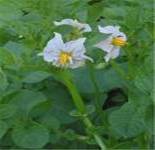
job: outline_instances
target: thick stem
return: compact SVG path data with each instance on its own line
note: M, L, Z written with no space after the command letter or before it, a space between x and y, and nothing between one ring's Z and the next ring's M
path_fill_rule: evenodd
M99 135L95 134L94 133L94 137L101 149L102 150L106 150L106 147L102 141Z
M75 86L73 85L71 81L67 80L65 80L65 84L70 92L72 96L74 103L81 114L85 114L86 113L86 109L84 104L80 96L77 91Z
M64 83L67 87L71 94L76 107L77 107L78 111L82 114L83 118L83 121L87 128L92 128L93 126L93 125L89 118L87 118L89 117L85 115L86 113L86 107L83 101L76 88L69 79L66 80L65 78ZM94 139L95 139L97 143L100 147L102 150L106 150L106 148L100 136L95 133L92 133L94 137Z

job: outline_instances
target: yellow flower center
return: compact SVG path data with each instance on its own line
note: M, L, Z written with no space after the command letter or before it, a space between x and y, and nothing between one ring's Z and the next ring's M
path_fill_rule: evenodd
M62 51L59 56L59 62L61 65L65 65L70 61L72 57L72 53L70 52L66 52Z
M123 46L127 43L126 42L122 37L115 37L114 39L113 37L112 43L113 45L118 46Z

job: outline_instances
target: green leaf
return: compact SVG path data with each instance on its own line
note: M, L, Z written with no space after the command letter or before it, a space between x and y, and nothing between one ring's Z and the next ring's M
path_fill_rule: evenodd
M110 127L112 131L113 131L116 136L121 137L127 138L134 137L142 133L145 129L145 125L144 120L143 113L141 113L141 111L132 104L130 103L126 103L118 110L113 111L110 115L109 118Z
M151 93L153 86L152 81L153 83L153 79L151 75L146 75L148 76L142 75L140 75L136 77L135 82L134 82L137 88L141 91L145 93Z
M11 34L13 33L9 33L11 32L9 31L4 27L5 28L0 28L0 45L3 45L4 44L11 39L15 37Z
M45 92L48 98L52 100L52 106L50 110L47 112L50 114L52 114L52 116L58 119L61 123L62 124L70 123L74 121L74 118L69 115L69 112L75 108L75 106L73 104L72 99L65 87L60 84L56 83L54 81L52 82L47 82L47 90L46 88L44 92ZM59 92L58 94L58 90L59 88Z
M0 47L0 65L5 65L3 64L10 65L15 63L15 58L12 54L12 53L7 50L7 49Z
M47 143L49 139L49 135L48 130L39 124L35 123L24 124L20 123L22 124L18 124L13 130L12 134L12 138L16 145L21 147L24 148L41 148Z
M12 100L9 102L15 104L21 112L21 113L25 113L28 114L32 109L33 108L39 104L46 101L46 97L40 92L36 92L27 90L21 90L18 94L14 96Z
M6 43L4 47L5 48L10 52L16 56L17 56L17 57L22 55L22 53L27 52L27 54L29 49L22 44L16 42L10 41Z
M0 13L1 11L0 15L0 19L1 21L0 26L3 22L4 23L8 21L14 21L18 19L20 17L21 17L22 13L19 9L18 10L16 6L18 6L12 1L11 3L11 0L7 1L2 1L4 0L0 1Z
M0 139L4 136L8 129L8 127L7 123L1 120L0 121Z
M77 135L74 130L70 129L66 130L63 136L70 141L72 141L76 139L77 139Z
M23 79L23 82L28 83L35 83L40 82L46 79L51 76L51 74L46 72L41 71L38 71L30 73Z
M111 68L112 69L102 70L96 70L95 73L96 82L97 82L100 92L109 91L111 89L116 88L120 88L124 86L124 82L116 72ZM93 83L89 73L90 71L85 67L82 68L78 68L80 69L73 70L74 77L74 81L77 87L81 93L95 93Z
M7 78L5 74L0 67L0 96L2 92L5 92L3 91L7 88L8 84Z
M17 110L15 105L9 104L0 104L0 119L6 119L11 117L15 114Z
M92 5L91 7L91 4L88 8L88 20L92 22L96 22L102 14L103 8L103 3L99 3Z
M115 18L120 19L121 17L125 17L126 16L126 12L124 8L126 7L121 8L123 7L111 6L113 7L105 7L103 11L103 15L107 17L108 18Z
M61 132L59 133L51 133L50 136L50 143L55 144L60 142L62 134L61 136Z
M45 113L47 114L43 115L44 116L40 118L40 122L45 126L50 129L54 129L55 130L59 129L60 125L60 121L56 118L54 117L50 114Z
M86 106L87 113L90 114L94 113L95 111L95 106L93 105L90 105Z

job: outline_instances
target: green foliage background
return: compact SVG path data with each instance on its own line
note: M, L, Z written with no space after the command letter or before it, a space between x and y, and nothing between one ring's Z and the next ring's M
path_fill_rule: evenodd
M152 44L153 40L152 33L153 28L152 9L153 2L150 0L90 0L0 0L0 148L68 148L99 148L79 118L73 115L74 106L70 95L66 87L57 80L56 76L53 72L53 67L44 62L37 54L42 51L46 43L53 35L54 31L63 33L63 35L69 32L70 27L55 27L52 21L68 18L75 18L88 23L92 26L94 32L84 34L88 38L86 45L88 55L95 59L95 63L88 64L84 67L72 70L74 82L86 104L87 104L91 119L96 125L95 129L102 137L108 148L115 149L148 149L152 148L152 71ZM114 61L108 64L104 64L103 57L103 52L92 46L101 40L105 37L97 31L97 25L120 25L122 30L128 35L128 46L124 47L121 53L121 57ZM117 90L116 94L110 94ZM95 112L91 108L95 106Z

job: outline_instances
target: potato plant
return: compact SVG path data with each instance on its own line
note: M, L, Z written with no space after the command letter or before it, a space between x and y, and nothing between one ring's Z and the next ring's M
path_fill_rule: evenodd
M153 29L153 2L149 0L65 0L0 0L0 149L99 149L103 150L122 149L153 149L153 82L153 37L152 33Z

